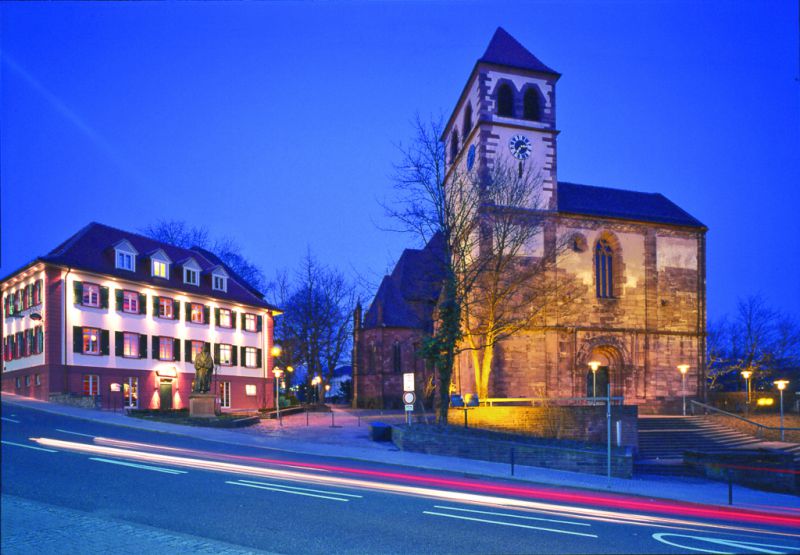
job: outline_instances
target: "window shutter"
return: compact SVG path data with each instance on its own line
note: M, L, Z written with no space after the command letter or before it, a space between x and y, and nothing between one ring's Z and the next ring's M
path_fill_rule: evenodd
M173 360L176 361L180 361L181 343L180 339L173 339Z
M154 318L159 316L159 296L154 295L153 298L153 314Z
M100 288L100 308L108 308L109 298L109 291L108 287L102 286Z
M237 366L238 364L237 356L238 354L238 350L235 345L233 345L231 350L232 362L232 366Z
M244 330L245 328L245 313L240 313L239 316L239 329Z
M78 281L74 282L74 304L82 304L83 290L83 283Z
M192 341L188 339L184 341L184 361L187 362L191 362L192 348Z
M124 333L116 330L115 335L115 356L119 357L123 356L124 346Z
M119 289L115 289L116 307L116 311L119 311L118 312L123 310L123 290Z
M214 318L215 326L219 328L220 318L220 309L218 308L214 308Z
M204 306L203 309L204 320L204 324L208 325L210 320L210 309L208 306Z
M28 337L27 330L24 332L18 332L18 336L21 341L21 356L23 357L27 356L26 353L27 341Z
M221 344L218 343L214 344L214 362L215 364L219 364L220 358L220 345Z
M82 327L78 326L73 326L73 353L83 353L83 336L82 338L83 331Z
M151 353L151 358L156 360L159 359L159 336L153 335L151 341L152 350Z
M146 295L142 294L139 294L139 313L142 314L146 314L147 303L147 299Z
M204 342L204 349L208 348L210 354L211 352L211 343L209 342Z
M175 320L179 320L180 318L180 310L181 302L177 300L173 300L173 319Z
M256 331L261 333L262 329L262 317L263 316L259 315L256 317L257 323Z
M38 294L37 295L38 303L42 303L43 301L43 281L44 280L40 279L36 281L37 290Z
M147 358L147 335L143 334L139 336L139 358Z
M185 322L190 322L191 320L191 303L189 302L185 302Z
M232 327L233 329L237 329L239 325L239 312L237 311L231 311L231 321Z
M43 353L44 347L44 335L43 328L44 327L40 326L37 329L37 353Z
M242 366L246 366L246 360L247 362L246 355L246 347L242 345L239 349L240 353L240 358L242 365Z
M110 349L109 342L109 330L100 330L101 334L101 341L100 345L101 349L101 355L109 355L109 347Z
M256 350L256 364L260 369L262 366L262 349L258 348Z

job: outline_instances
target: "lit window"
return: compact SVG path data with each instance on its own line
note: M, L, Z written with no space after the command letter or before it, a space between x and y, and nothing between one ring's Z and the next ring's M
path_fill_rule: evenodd
M184 279L185 283L193 285L199 285L199 275L198 271L188 268L184 268Z
M191 341L191 362L194 363L196 356L202 352L204 348L204 341Z
M167 265L165 262L153 259L152 262L152 275L155 277L167 278Z
M226 291L227 288L226 283L227 279L223 276L215 275L213 277L213 290Z
M162 318L172 319L174 314L173 299L160 297L159 300L159 317Z
M89 284L83 283L83 293L82 304L85 306L96 307L100 307L100 289L98 285L93 284Z
M205 323L204 314L204 306L201 304L192 303L191 306L191 312L190 316L191 322L195 323L199 323L201 324Z
M123 385L124 406L127 408L134 408L138 407L138 377L128 377Z
M35 385L37 386L41 386L41 374L35 374Z
M606 240L602 239L597 242L595 250L595 267L596 295L600 298L613 298L613 250L610 244Z
M246 331L256 331L257 327L256 322L256 315L252 314L245 314L244 317L245 323L245 327L244 325Z
M228 309L219 309L219 319L218 326L226 328L231 328L232 324L231 311Z
M126 357L137 358L140 356L139 352L140 338L139 334L125 332L123 335L123 356Z
M116 267L119 269L123 269L127 270L132 271L134 270L133 263L133 255L130 253L121 251L117 251L117 263Z
M159 360L173 360L173 339L169 337L159 337Z
M223 365L228 366L232 365L232 345L222 344L219 347L219 364Z
M87 396L97 396L99 393L99 375L83 375L83 394Z
M244 363L246 367L254 368L258 366L257 361L257 355L256 348L252 347L245 347L245 359Z
M245 386L245 390L246 396L256 396L257 392L257 389L255 384L246 384Z
M99 354L99 339L100 333L98 329L94 328L83 328L83 354Z
M220 383L220 395L221 407L226 408L231 408L231 391L230 382L225 381Z
M137 292L129 291L123 291L123 312L134 313L139 313L139 296Z

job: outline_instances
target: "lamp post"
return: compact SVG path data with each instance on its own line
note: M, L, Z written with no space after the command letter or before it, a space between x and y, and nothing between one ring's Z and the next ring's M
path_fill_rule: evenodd
M315 387L317 394L317 402L319 403L320 392L319 391L319 385L321 382L321 377L319 376L314 376L314 377L311 382L311 385Z
M780 433L781 441L784 441L784 416L783 397L783 393L785 389L789 382L788 380L777 380L773 382L778 388L780 393Z
M280 426L282 426L282 422L280 414L280 389L280 378L283 372L278 366L273 369L273 374L275 378L275 401L276 413L278 421Z
M593 393L592 397L596 399L596 373L600 366L600 362L596 361L590 361L588 364L592 372L593 378Z
M747 396L746 411L749 415L749 408L751 401L751 395L750 380L752 376L753 372L749 370L741 370L741 376L745 379L746 383Z
M279 358L282 354L282 347L278 344L274 344L270 350L271 355L273 360L273 368L275 365L274 360ZM269 369L265 368L264 396L264 408L266 411L267 405L267 392L268 370Z
M682 387L683 409L683 416L686 416L686 387L685 382L686 374L690 366L687 364L682 364L677 366L677 367L681 374L682 378Z

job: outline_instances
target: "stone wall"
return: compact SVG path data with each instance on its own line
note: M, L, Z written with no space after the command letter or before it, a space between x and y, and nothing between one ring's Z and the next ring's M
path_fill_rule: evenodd
M49 400L50 402L60 404L93 409L100 409L102 405L101 396L89 396L66 393L55 393L50 395Z
M401 450L503 463L511 464L512 456L516 465L541 467L603 475L607 473L607 452L603 449L560 442L548 442L498 433L447 426L412 425L412 426L392 426L392 441ZM612 476L630 478L633 470L633 458L631 449L613 448L612 453Z
M565 439L605 445L607 441L606 407L602 405L594 406L517 406L475 407L466 411L468 426L474 428L519 434L542 438ZM612 406L612 444L630 448L635 453L638 449L638 431L637 420L638 412L636 406ZM464 410L451 408L448 412L448 423L455 426L464 426ZM616 421L621 421L621 443L616 436Z

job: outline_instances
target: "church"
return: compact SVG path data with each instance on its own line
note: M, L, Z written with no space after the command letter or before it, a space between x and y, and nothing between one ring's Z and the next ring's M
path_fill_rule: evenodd
M679 411L682 398L704 398L705 374L706 296L705 242L706 226L661 194L558 181L556 87L560 74L542 62L500 27L474 66L442 134L449 175L504 163L526 171L534 168L539 177L536 203L528 208L545 219L541 235L530 248L532 258L543 257L549 243L561 241L568 246L554 256L552 278L575 285L569 302L545 306L538 321L497 342L487 385L479 384L469 349L463 349L457 360L450 384L434 384L461 395L483 392L480 400L513 398L567 400L605 395L607 389L643 414ZM354 405L365 407L395 407L401 405L402 373L414 372L418 396L430 391L436 380L433 370L417 354L422 340L433 332L443 276L435 261L442 251L441 237L434 237L423 249L406 249L390 275L385 276L368 310L356 309L354 327Z

